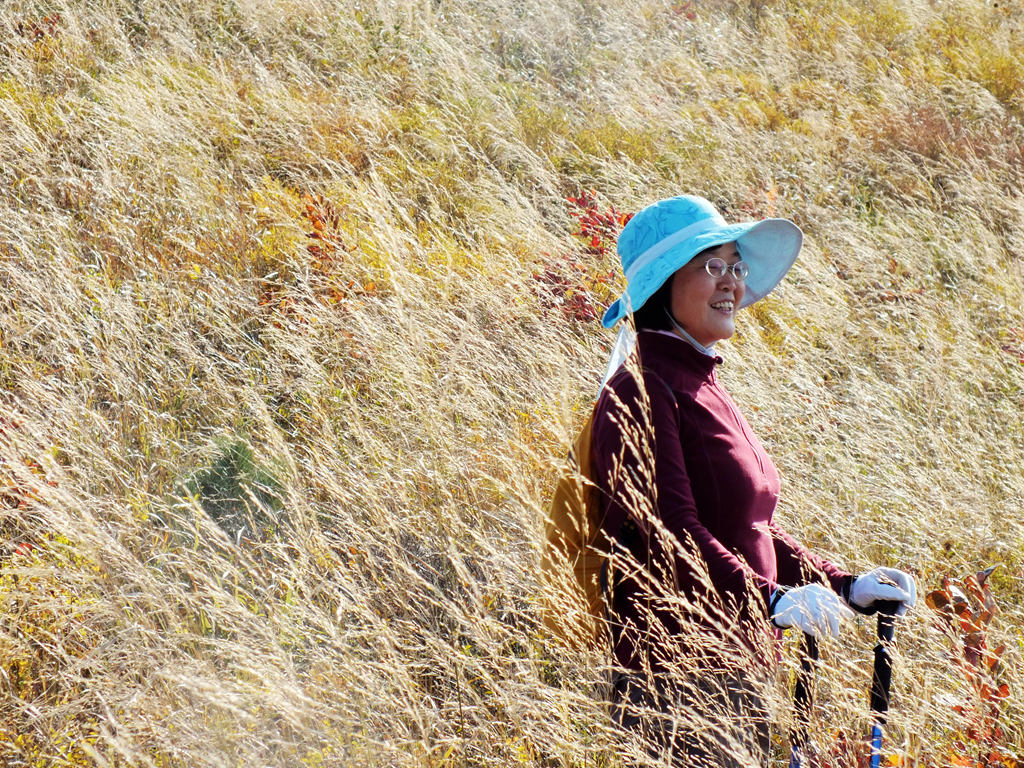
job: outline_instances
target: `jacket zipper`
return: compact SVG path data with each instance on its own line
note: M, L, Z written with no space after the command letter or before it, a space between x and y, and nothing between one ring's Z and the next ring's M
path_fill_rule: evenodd
M712 384L720 398L724 401L733 417L737 427L747 442L756 459L763 478L767 480L764 465L761 454L748 432L745 428L742 420L735 406L729 397L718 390L717 380Z

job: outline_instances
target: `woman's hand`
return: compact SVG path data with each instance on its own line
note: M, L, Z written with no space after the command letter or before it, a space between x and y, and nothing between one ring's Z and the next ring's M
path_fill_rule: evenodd
M903 615L916 601L916 587L913 577L904 571L887 567L879 567L855 578L850 586L847 601L850 606L862 613L871 614L877 610L876 602L889 601L901 603L896 615Z
M838 637L841 619L853 617L854 613L834 591L824 585L813 583L786 590L777 590L773 596L770 605L771 621L779 628L795 627L817 638L828 634Z

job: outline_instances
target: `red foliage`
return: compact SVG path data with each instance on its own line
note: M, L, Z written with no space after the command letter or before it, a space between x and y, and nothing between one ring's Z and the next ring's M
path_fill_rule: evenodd
M303 205L300 215L312 228L306 235L308 241L305 248L310 257L308 265L310 273L315 279L311 281L313 289L312 293L300 293L292 291L287 280L261 281L258 303L268 314L270 324L278 328L289 327L294 330L308 330L314 316L316 304L340 305L342 309L352 309L361 306L361 299L379 294L375 280L357 280L344 277L340 255L356 250L356 245L346 241L342 214L334 204L319 194L303 193L300 198Z
M62 17L58 12L35 20L26 19L16 22L15 29L17 34L34 42L40 42L48 38L52 39L61 36L59 27L62 21Z
M916 758L909 756L883 756L882 765L901 765L910 768L947 768L951 766L970 768L1024 768L1024 762L1011 749L1008 734L999 721L1002 707L1010 692L1009 685L1002 680L1002 657L1006 649L1005 644L989 649L988 628L999 608L987 582L993 567L969 575L961 580L944 577L941 588L926 595L926 605L937 613L940 626L945 630L953 645L950 662L954 669L970 686L972 695L951 709L961 717L956 738L941 754L929 754ZM867 768L870 761L870 746L865 739L851 738L845 730L840 730L827 750L814 756L816 768Z
M678 0L671 5L671 12L676 16L684 16L684 18L690 21L694 21L696 18L696 14L692 0Z
M572 234L583 243L588 253L598 257L603 257L614 248L619 233L624 225L632 218L632 214L624 214L611 205L604 211L600 210L595 194L592 190L581 192L579 196L565 198L570 206L568 214L578 221L578 229Z
M961 730L962 738L955 742L947 760L949 764L974 768L1021 768L1024 764L1017 755L1010 752L1006 732L999 722L1002 706L1010 692L1009 684L1002 681L1002 657L1006 649L1005 643L990 649L987 629L999 608L989 586L988 578L994 570L995 566L969 575L958 581L945 576L941 588L926 595L926 604L938 614L938 621L953 643L951 662L973 691L973 698L952 707L963 719Z
M577 322L588 322L596 320L600 314L600 306L593 296L586 284L587 272L585 266L577 260L569 257L560 264L551 263L542 270L533 274L537 291L543 306L547 309L559 308L566 317Z
M28 555L33 549L31 538L21 521L24 513L30 511L41 499L44 487L57 487L57 482L47 477L46 469L38 462L30 457L25 457L9 464L0 456L0 510L9 511L17 510L17 514L0 518L0 563L10 555ZM23 428L22 423L16 419L0 416L0 438L9 442L14 434Z
M307 233L307 237L314 241L305 247L313 258L315 268L326 272L332 265L338 250L349 252L355 249L354 245L346 244L342 238L341 223L341 214L333 204L319 195L303 194L302 200L304 207L302 215L313 226L313 231Z
M587 258L583 260L572 254L563 254L560 258L548 260L543 269L533 274L539 299L546 309L558 308L568 319L578 322L592 322L600 317L605 300L611 293L616 270L600 270L606 258L614 252L618 234L631 217L610 206L605 209L601 208L593 191L582 191L579 196L566 198L569 208L568 213L577 223L573 236L581 243L583 252Z
M35 484L27 484L20 482L13 476L16 472L1 472L7 463L0 457L0 508L26 510L39 500L42 486L56 487L58 483L47 478L45 470L39 462L30 457L25 457L18 463L24 466L32 476L38 479ZM8 439L11 434L22 429L22 424L16 420L0 416L0 438ZM17 475L24 475L21 471Z

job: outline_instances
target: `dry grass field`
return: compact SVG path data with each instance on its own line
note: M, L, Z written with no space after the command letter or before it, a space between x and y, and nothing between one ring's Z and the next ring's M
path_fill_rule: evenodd
M679 191L706 195L733 219L787 215L807 233L804 254L779 291L741 316L720 374L783 474L782 522L796 536L850 570L886 563L915 571L921 593L998 561L989 584L1002 609L984 630L989 649L1006 646L998 666L958 664L958 638L923 601L899 628L887 762L890 766L1021 765L1024 753L1024 3L1002 0L5 0L0 6L0 758L4 766L626 766L655 763L610 724L596 689L609 661L599 650L562 647L541 631L538 567L544 509L566 448L596 392L612 337L592 317L621 287L607 238L580 237L572 198L592 190L596 211L629 211ZM814 731L826 765L853 766L839 745L865 734L873 621L861 618L823 647ZM785 733L788 677L780 675L774 705ZM784 642L782 671L795 664L795 638Z

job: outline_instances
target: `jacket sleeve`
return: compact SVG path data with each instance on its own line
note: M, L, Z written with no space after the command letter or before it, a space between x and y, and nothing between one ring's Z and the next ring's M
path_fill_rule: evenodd
M612 380L598 403L593 430L593 454L596 480L606 500L605 530L613 540L624 521L631 517L645 537L652 559L671 568L678 585L681 573L687 576L681 580L690 583L699 579L694 564L687 556L688 537L701 556L715 591L742 599L752 586L760 591L766 603L777 584L759 575L722 544L699 520L681 445L679 411L675 396L665 383L651 376L644 376L648 384L644 393L632 375L621 370ZM671 536L655 535L659 529L670 532Z
M773 539L778 571L778 583L788 586L795 586L818 580L823 576L834 591L846 598L849 592L849 587L854 577L850 574L805 548L774 522L770 526Z

